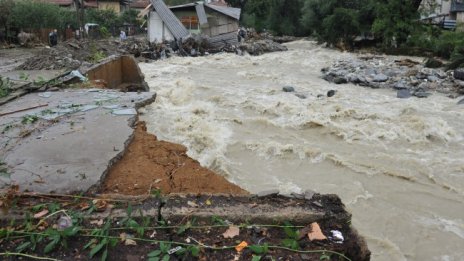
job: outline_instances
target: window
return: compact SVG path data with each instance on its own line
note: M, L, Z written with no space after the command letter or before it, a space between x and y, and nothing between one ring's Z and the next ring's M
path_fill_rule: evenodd
M197 30L199 29L199 25L198 18L195 16L184 16L180 18L182 24L189 30Z

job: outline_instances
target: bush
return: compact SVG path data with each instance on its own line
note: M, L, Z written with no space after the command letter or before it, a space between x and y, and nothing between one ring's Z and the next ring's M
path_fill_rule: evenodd
M336 44L340 41L346 45L351 46L353 41L356 36L360 34L360 28L358 20L358 16L355 10L351 9L343 8L335 8L334 13L323 20L324 33L324 37L328 42L332 44Z

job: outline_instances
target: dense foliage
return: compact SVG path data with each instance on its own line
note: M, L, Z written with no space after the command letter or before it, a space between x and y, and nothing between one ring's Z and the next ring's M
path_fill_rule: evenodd
M50 28L63 29L69 26L73 28L78 28L77 11L70 8L63 8L56 5L39 1L25 0L16 1L10 0L0 0L0 29L8 33L10 29L29 29ZM123 12L119 15L113 10L86 9L83 23L97 23L106 28L115 28L127 24L138 24L137 16L138 12L132 9Z

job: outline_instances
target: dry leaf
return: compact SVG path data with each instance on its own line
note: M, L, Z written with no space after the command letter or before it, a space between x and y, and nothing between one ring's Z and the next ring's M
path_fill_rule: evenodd
M223 237L226 238L234 238L234 237L239 235L239 227L235 226L231 226L223 233Z
M83 202L78 205L78 206L82 212L83 211L86 210L90 208L90 204L87 203L87 202Z
M93 203L96 208L97 211L101 211L105 210L108 204L107 201L99 199L95 199L97 200L93 200Z
M133 240L131 235L127 234L123 232L124 233L121 233L119 237L120 237L121 241L124 242L125 245L137 245L136 241Z
M242 242L235 247L235 248L237 252L240 252L249 245L248 244L246 241L242 241Z
M317 240L324 240L328 238L323 234L319 225L315 222L314 222L310 224L311 230L312 231L307 234L310 241Z
M161 179L157 179L152 183L155 184L159 183L163 180Z
M212 203L208 198L205 203L207 205L211 205Z
M103 219L99 219L101 220L94 220L90 221L90 225L91 224L99 226L102 226L104 222Z
M34 215L34 218L40 218L44 216L50 212L46 209L43 210L39 212Z
M136 241L135 241L131 239L126 239L124 242L124 243L126 246L131 245L137 245Z

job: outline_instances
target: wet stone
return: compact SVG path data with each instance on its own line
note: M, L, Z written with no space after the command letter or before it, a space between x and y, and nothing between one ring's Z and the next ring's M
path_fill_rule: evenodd
M410 98L411 96L411 94L409 90L407 89L400 89L402 90L398 90L397 93L397 98Z
M334 83L337 84L344 84L348 82L344 77L335 77L333 80Z
M385 82L390 78L387 75L383 74L378 74L374 76L373 81L376 82Z
M426 98L430 96L432 94L427 92L421 91L418 92L415 92L414 95L415 96L419 98Z
M295 88L291 86L285 86L281 89L285 92L294 92L295 90Z

